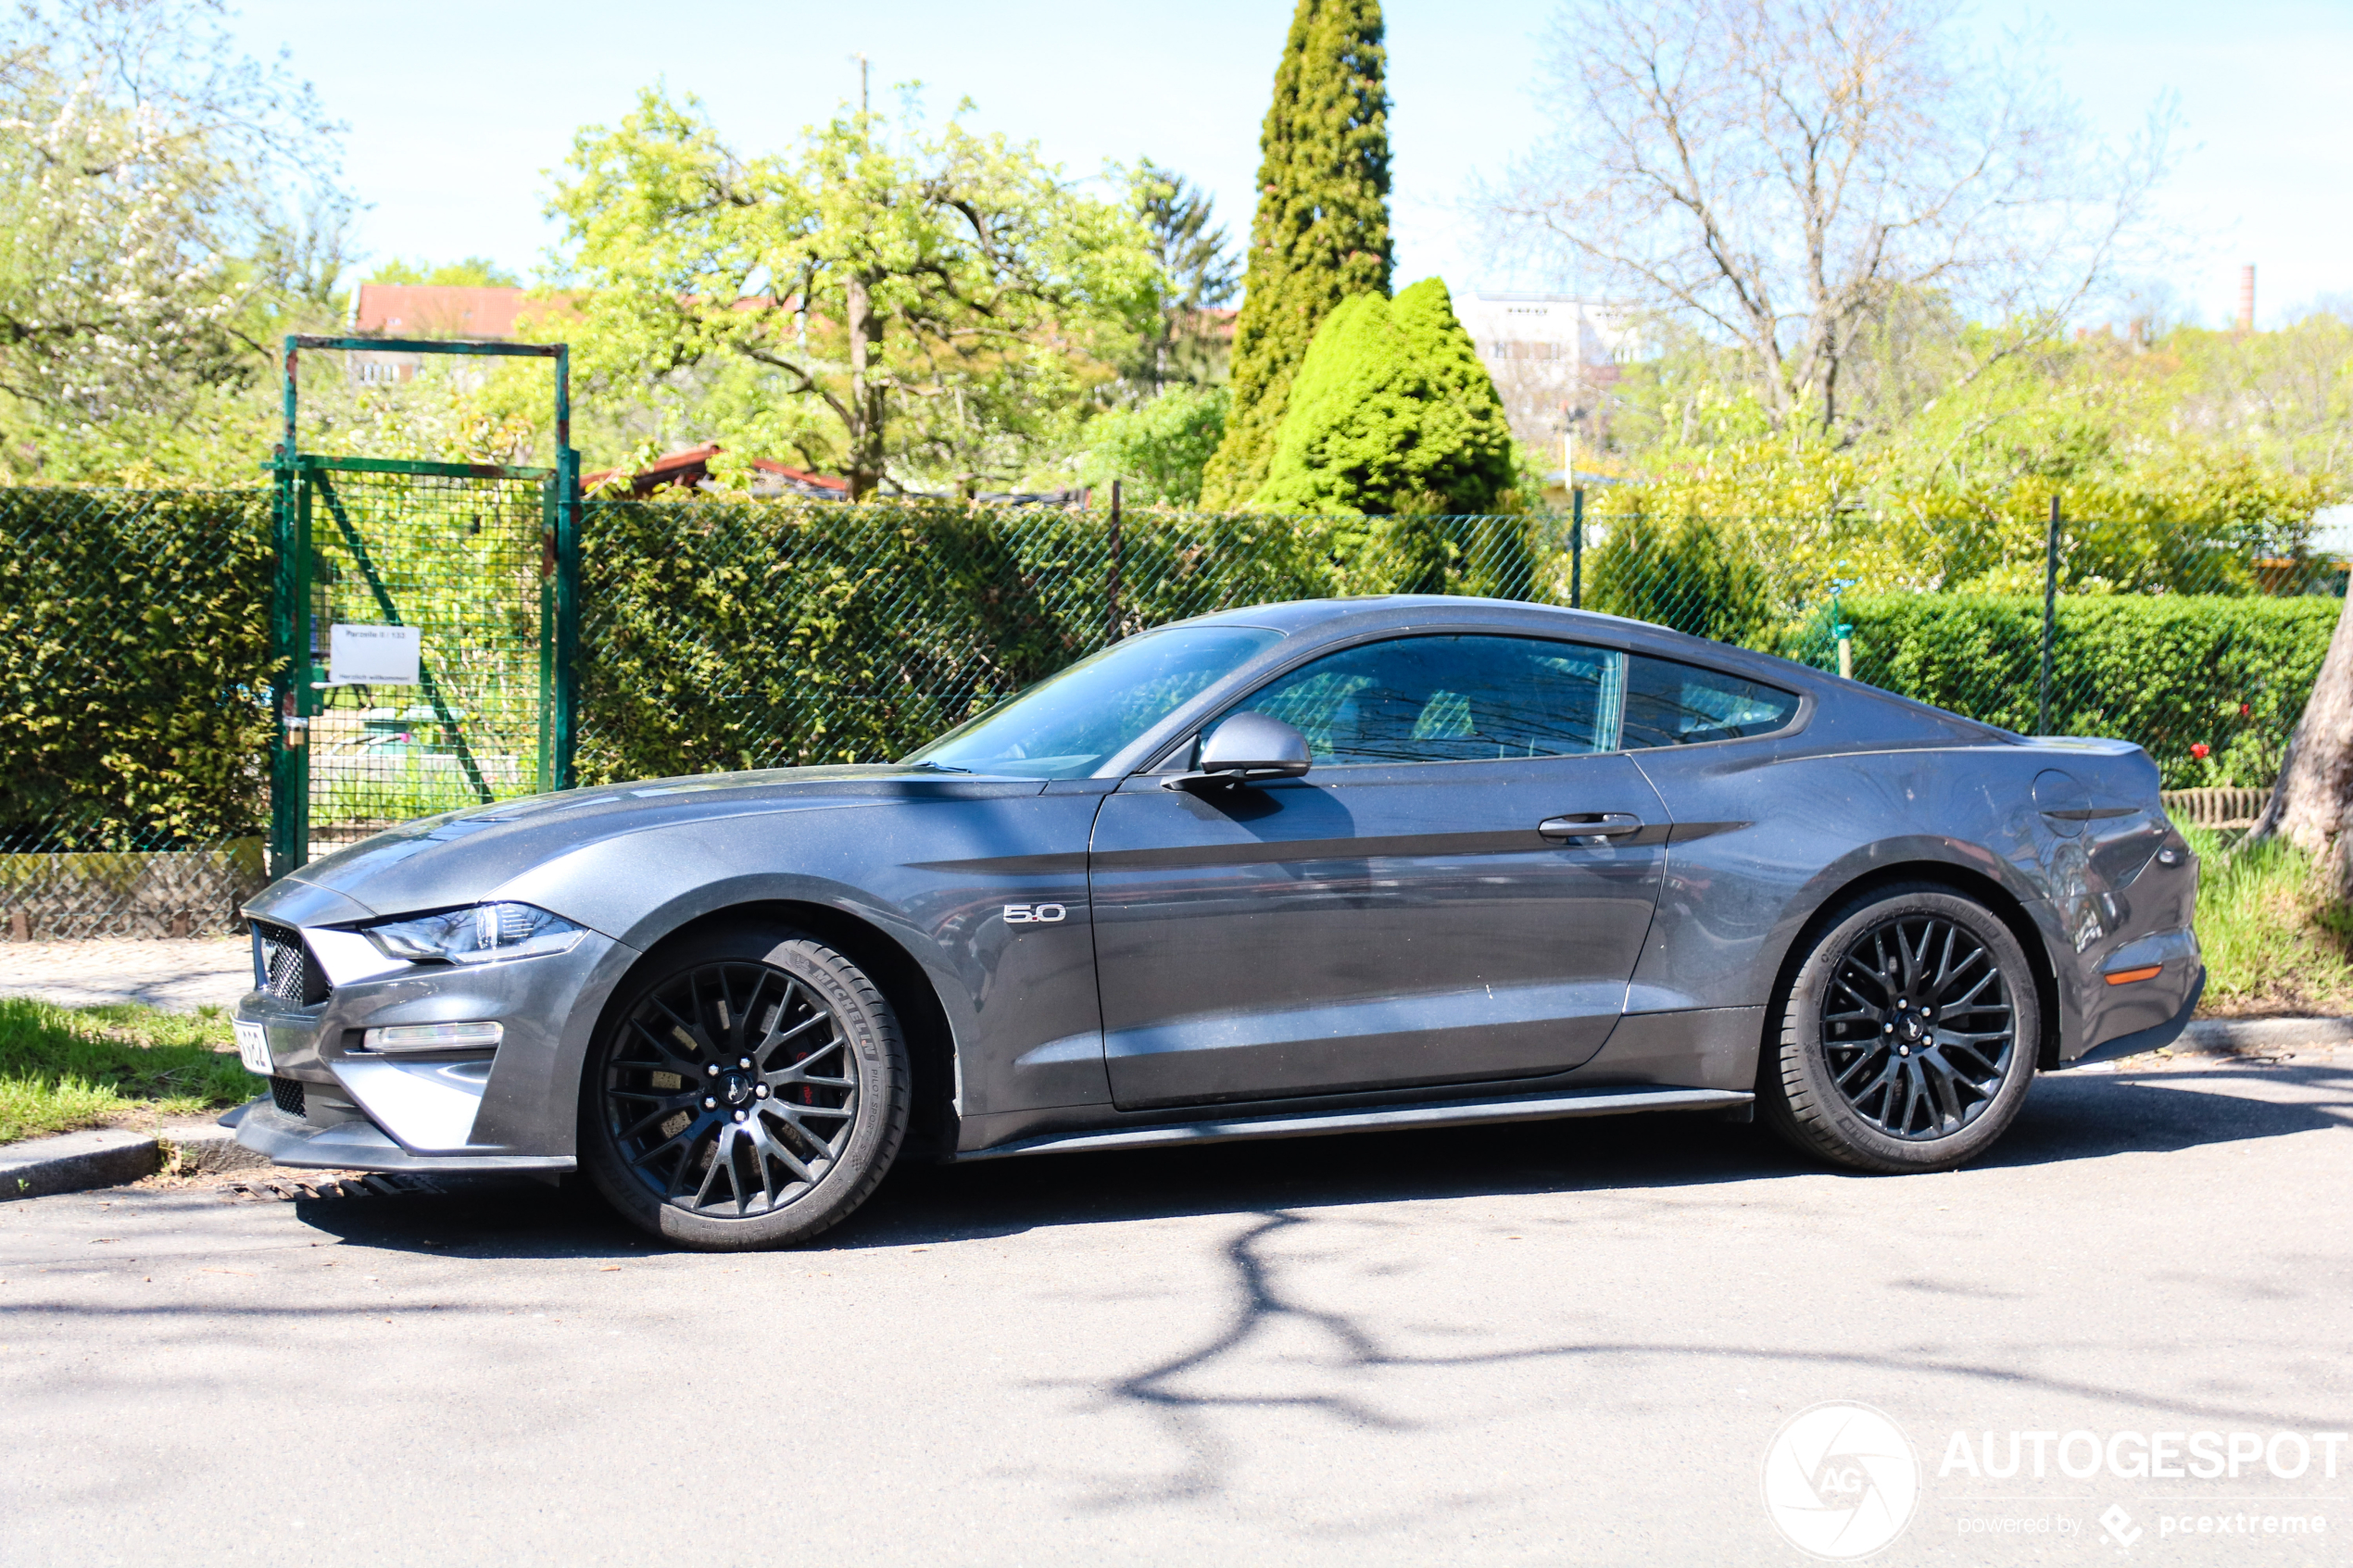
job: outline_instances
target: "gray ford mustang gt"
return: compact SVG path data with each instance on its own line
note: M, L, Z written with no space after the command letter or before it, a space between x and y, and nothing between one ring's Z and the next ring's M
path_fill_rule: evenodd
M1869 1172L1944 1170L1984 1151L2015 1118L2036 1070L2166 1043L2183 1027L2205 981L2192 923L2197 863L2163 812L2153 762L2120 741L2025 738L1797 665L1604 615L1463 598L1395 597L1259 606L1128 637L893 763L720 774L554 794L414 822L304 867L251 901L257 987L237 1009L239 1046L271 1090L239 1114L239 1140L284 1164L414 1172L581 1172L632 1222L691 1248L761 1248L807 1239L853 1211L902 1154L952 1160L1648 1110L1764 1119L1803 1151Z

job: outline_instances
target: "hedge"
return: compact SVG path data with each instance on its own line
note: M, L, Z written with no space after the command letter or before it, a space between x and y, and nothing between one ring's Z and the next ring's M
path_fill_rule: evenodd
M260 832L267 819L269 609L271 572L268 494L259 492L155 492L30 488L0 490L0 849L146 850L204 846Z
M855 508L704 501L590 503L585 518L580 775L585 783L730 768L887 758L1126 633L1218 608L1302 596L1403 591L1565 597L1565 563L1540 519L1296 518L1132 512L1114 541L1101 514L893 503ZM258 834L267 819L269 530L267 492L0 491L0 851L173 849ZM2168 786L2268 784L2326 648L2342 601L2332 596L2068 596L2057 609L2053 728L2138 741L2158 757ZM1858 678L2014 729L2034 729L2041 615L2039 597L1903 594L1847 598ZM1689 542L1665 591L1695 575L1701 590L1673 602L1596 551L1587 561L1588 603L1671 620L1730 604L1706 629L1826 664L1825 618L1787 633L1752 624L1752 586Z
M851 508L710 501L591 504L584 526L579 778L585 784L721 769L888 759L907 752L961 720L1128 633L1219 608L1353 592L1470 592L1525 596L1531 582L1530 521L1517 518L1293 519L1245 514L1129 513L1114 539L1101 513L886 503Z
M2269 785L2326 651L2344 601L2322 596L2284 597L2158 595L2066 597L2058 600L2053 649L2052 732L2123 738L2143 746L2158 761L2168 789L2212 785ZM2039 596L1921 595L1856 596L1846 600L1856 679L2025 734L2037 729L2043 605Z

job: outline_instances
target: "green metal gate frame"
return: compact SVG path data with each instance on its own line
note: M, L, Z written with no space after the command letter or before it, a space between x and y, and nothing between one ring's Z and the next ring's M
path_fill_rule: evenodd
M333 473L398 474L437 478L536 481L542 487L537 787L544 791L573 788L576 739L580 492L579 455L570 443L569 345L289 334L283 342L283 438L266 467L273 473L273 541L277 564L271 603L274 727L271 757L271 818L269 873L278 877L306 863L310 844L308 721L321 711L320 684L312 665L311 561L315 499L322 503L341 541L350 553L387 624L405 623L333 486ZM299 354L303 349L549 358L554 360L556 463L552 468L321 456L300 452L297 433ZM469 784L486 804L494 797L465 737L462 719L450 709L428 668L420 665L420 687L455 751Z

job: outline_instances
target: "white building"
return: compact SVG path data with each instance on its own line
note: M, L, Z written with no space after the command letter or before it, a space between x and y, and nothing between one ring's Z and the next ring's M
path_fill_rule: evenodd
M1636 333L1623 312L1601 302L1563 295L1475 293L1455 300L1456 312L1496 384L1516 437L1526 445L1558 457L1562 434L1573 418L1584 425L1600 395L1618 379L1619 368L1640 352Z

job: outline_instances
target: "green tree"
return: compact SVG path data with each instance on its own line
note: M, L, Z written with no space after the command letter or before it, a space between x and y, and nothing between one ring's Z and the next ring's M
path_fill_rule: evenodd
M1262 127L1259 191L1235 341L1232 377L1234 399L1225 436L1205 481L1204 502L1214 507L1240 505L1256 493L1267 477L1296 374L1327 315L1351 295L1387 295L1392 264L1389 215L1390 172L1383 24L1378 0L1299 0L1275 81L1273 100Z
M245 57L205 0L107 0L107 4L22 5L0 16L0 475L86 480L124 474L249 478L263 445L276 332L312 324L331 307L348 205L333 187L338 128L325 121L308 88Z
M1132 175L1135 206L1148 235L1148 251L1159 270L1157 310L1140 378L1157 388L1176 380L1213 383L1226 373L1225 356L1211 312L1227 304L1240 288L1225 226L1214 222L1214 199L1179 175L1144 160Z
M1076 195L1030 146L975 132L955 118L936 132L893 129L879 113L845 110L786 155L749 157L724 144L696 102L649 89L618 127L582 130L550 209L568 225L569 264L560 281L585 288L581 320L565 326L591 383L639 390L684 376L713 375L734 402L733 423L756 446L786 443L812 465L840 465L858 497L921 473L944 474L965 488L1028 468L1034 442L1061 431L1058 413L1112 374L1116 345L1135 342L1151 309L1152 267L1128 207Z
M1191 508L1199 503L1204 467L1222 437L1229 393L1224 388L1203 388L1179 384L1136 407L1100 413L1085 428L1087 449L1078 470L1083 483L1101 488L1122 480L1125 498L1138 504Z
M1325 319L1297 374L1267 480L1252 500L1256 508L1302 513L1480 513L1491 511L1516 481L1510 430L1493 383L1454 313L1444 282L1433 277L1411 286L1391 301L1376 293L1348 297Z
M377 284L491 287L521 287L521 279L484 257L469 257L451 263L436 265L422 262L412 263L398 257L390 258L371 269L367 281Z

